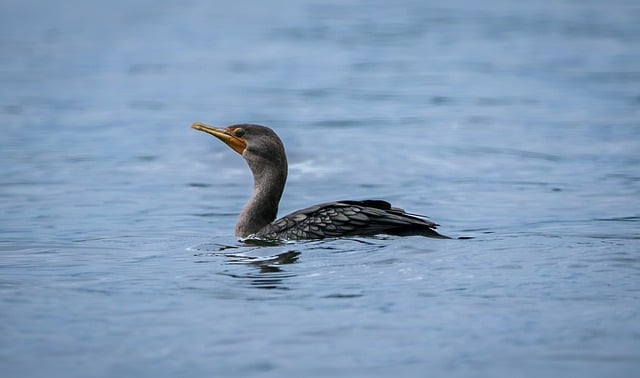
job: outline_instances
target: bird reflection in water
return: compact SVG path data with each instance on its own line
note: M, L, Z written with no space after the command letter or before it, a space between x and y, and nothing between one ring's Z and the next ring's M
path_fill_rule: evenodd
M296 263L301 252L294 250L289 250L280 253L263 256L256 256L256 252L263 252L269 249L264 247L273 247L281 245L281 243L258 241L260 242L251 242L240 246L222 245L205 245L195 248L199 250L207 250L211 251L213 246L216 246L216 252L199 253L195 256L204 257L224 256L227 259L226 264L231 265L241 265L253 268L251 272L242 273L227 271L223 271L218 274L243 280L248 280L252 288L253 287L264 289L275 289L286 290L290 289L285 284L285 280L296 275L287 272L280 266ZM198 260L197 263L211 262L211 260ZM247 244L256 246L247 248ZM238 250L233 252L230 250Z
M295 276L295 274L289 273L280 267L283 265L296 263L301 252L295 251L288 251L266 258L261 258L235 255L231 254L227 254L230 264L243 264L257 268L257 272L253 272L245 274L241 274L226 272L222 272L221 274L236 278L251 280L250 281L251 286L264 289L277 289L286 290L290 289L284 283L285 280Z

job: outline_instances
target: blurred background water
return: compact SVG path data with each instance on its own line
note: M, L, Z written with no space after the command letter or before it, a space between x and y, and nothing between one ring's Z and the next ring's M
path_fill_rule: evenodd
M0 3L0 215L0 373L3 377L222 376L532 376L634 377L640 374L640 5L637 1L368 1L63 1L20 0ZM290 178L280 207L281 215L325 200L379 198L432 218L446 235L475 237L471 240L382 237L303 242L273 246L244 246L233 237L235 219L251 191L251 174L240 157L217 140L188 128L194 120L223 126L247 121L271 126L282 136L290 159Z

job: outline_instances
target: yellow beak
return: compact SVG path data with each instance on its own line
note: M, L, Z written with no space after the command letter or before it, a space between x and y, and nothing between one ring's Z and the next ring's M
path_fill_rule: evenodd
M235 151L242 155L247 146L246 142L243 138L239 138L233 135L232 130L225 128L218 128L206 125L198 122L192 124L192 128L209 134L214 136L222 141Z

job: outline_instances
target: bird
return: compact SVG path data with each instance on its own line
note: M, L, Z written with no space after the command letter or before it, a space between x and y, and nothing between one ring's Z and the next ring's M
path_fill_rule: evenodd
M219 139L245 159L253 175L254 182L252 195L242 210L235 226L235 235L242 240L255 239L284 241L295 240L309 240L345 237L364 237L382 234L402 236L418 235L432 238L451 239L435 231L438 224L393 206L389 202L382 200L344 200L319 204L294 212L276 220L279 204L285 187L288 171L287 159L283 143L276 133L270 127L254 124L236 124L225 127L215 127L196 121L191 127L196 130L209 134Z

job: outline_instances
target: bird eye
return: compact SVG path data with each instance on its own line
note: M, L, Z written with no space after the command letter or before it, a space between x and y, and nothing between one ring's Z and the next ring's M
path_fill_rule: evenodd
M240 138L244 136L245 134L245 130L241 128L239 128L234 131L234 136Z

